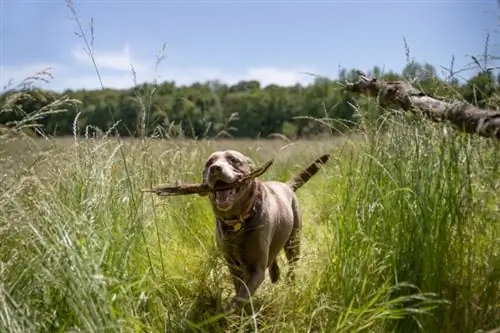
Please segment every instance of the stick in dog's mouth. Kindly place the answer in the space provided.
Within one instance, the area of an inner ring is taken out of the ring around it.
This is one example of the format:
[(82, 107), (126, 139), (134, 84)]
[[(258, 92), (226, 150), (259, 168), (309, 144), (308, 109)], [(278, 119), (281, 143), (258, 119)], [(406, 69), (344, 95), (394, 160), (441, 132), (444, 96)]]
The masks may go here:
[[(225, 204), (233, 201), (239, 187), (239, 186), (230, 189), (224, 190), (219, 190), (215, 191), (215, 200), (219, 205), (223, 205)], [(231, 183), (229, 183), (219, 180), (217, 180), (214, 185), (214, 188), (217, 189), (225, 186)]]
[[(218, 190), (214, 192), (215, 196), (215, 202), (218, 206), (220, 209), (224, 209), (226, 206), (231, 204), (235, 199), (237, 195), (239, 188), (241, 184), (236, 187), (234, 187), (230, 189), (222, 190)], [(226, 186), (228, 183), (220, 181), (217, 181), (214, 186), (215, 189), (219, 188), (222, 186)]]
[(240, 186), (246, 181), (260, 176), (266, 172), (273, 163), (273, 159), (263, 165), (257, 168), (249, 174), (241, 177), (234, 182), (233, 183), (217, 182), (212, 189), (208, 184), (183, 184), (175, 186), (164, 185), (160, 185), (151, 189), (142, 189), (142, 192), (149, 192), (154, 193), (160, 196), (166, 196), (185, 195), (209, 193), (235, 189), (235, 188)]

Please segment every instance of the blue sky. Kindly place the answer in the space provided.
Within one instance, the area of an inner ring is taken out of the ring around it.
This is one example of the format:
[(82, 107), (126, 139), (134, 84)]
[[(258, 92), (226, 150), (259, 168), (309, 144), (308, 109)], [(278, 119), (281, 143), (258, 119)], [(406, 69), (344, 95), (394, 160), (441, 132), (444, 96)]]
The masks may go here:
[[(230, 83), (245, 79), (258, 79), (264, 84), (275, 83), (285, 85), (313, 81), (304, 71), (333, 78), (337, 75), (339, 66), (369, 70), (375, 65), (399, 71), (404, 67), (406, 60), (403, 37), (407, 38), (412, 56), (418, 61), (425, 61), (437, 66), (449, 66), (453, 54), (456, 58), (455, 67), (462, 68), (471, 62), (469, 54), (482, 54), (487, 31), (491, 33), (490, 42), (490, 54), (500, 55), (497, 27), (500, 15), (496, 0), (443, 1), (439, 0), (347, 1), (181, 1), (151, 0), (137, 1), (75, 0), (75, 7), (83, 24), (87, 26), (92, 17), (94, 21), (95, 54), (106, 87), (127, 88), (133, 85), (130, 63), (135, 67), (138, 81), (174, 80), (182, 84), (215, 79)], [(77, 29), (64, 0), (27, 1), (23, 0), (0, 0), (1, 42), (0, 56), (2, 86), (13, 78), (16, 82), (47, 67), (52, 67), (55, 78), (43, 87), (55, 90), (99, 87), (99, 82), (88, 58), (82, 50), (83, 42), (73, 33)], [(155, 71), (155, 60), (164, 42), (167, 46), (162, 64)]]

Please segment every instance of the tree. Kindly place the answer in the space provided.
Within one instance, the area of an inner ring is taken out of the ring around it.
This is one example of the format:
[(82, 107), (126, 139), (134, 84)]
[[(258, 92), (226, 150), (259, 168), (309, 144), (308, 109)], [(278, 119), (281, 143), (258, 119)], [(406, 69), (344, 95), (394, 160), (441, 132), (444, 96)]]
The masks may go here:
[[(228, 136), (239, 138), (267, 137), (272, 134), (279, 133), (295, 138), (319, 135), (325, 132), (334, 133), (342, 132), (347, 128), (359, 125), (356, 108), (373, 120), (380, 118), (379, 109), (371, 107), (369, 100), (360, 99), (356, 101), (348, 94), (343, 93), (339, 83), (354, 82), (360, 78), (356, 69), (341, 68), (336, 80), (317, 78), (313, 84), (306, 86), (298, 85), (284, 87), (273, 84), (263, 87), (257, 80), (248, 80), (229, 85), (216, 81), (199, 82), (186, 86), (179, 86), (169, 80), (158, 84), (142, 83), (130, 89), (67, 90), (62, 94), (32, 88), (24, 90), (24, 97), (16, 99), (13, 104), (6, 101), (18, 91), (12, 90), (0, 94), (0, 123), (5, 124), (33, 113), (65, 95), (82, 101), (79, 106), (69, 105), (67, 112), (50, 114), (39, 121), (47, 133), (54, 135), (72, 135), (75, 116), (80, 113), (76, 129), (81, 134), (92, 128), (98, 128), (105, 132), (120, 122), (116, 127), (116, 132), (123, 136), (139, 136), (170, 132), (169, 137), (179, 135), (190, 138), (198, 138)], [(371, 74), (382, 80), (394, 81), (408, 79), (424, 92), (449, 97), (462, 93), (466, 100), (479, 106), (498, 104), (498, 100), (494, 100), (495, 92), (499, 92), (500, 78), (487, 71), (480, 72), (465, 84), (460, 85), (458, 81), (444, 81), (437, 77), (436, 69), (428, 63), (412, 62), (405, 67), (401, 74), (393, 71), (383, 71), (377, 66), (372, 67)], [(312, 118), (321, 118), (336, 127), (326, 126)], [(377, 122), (369, 122), (369, 126), (376, 126)]]

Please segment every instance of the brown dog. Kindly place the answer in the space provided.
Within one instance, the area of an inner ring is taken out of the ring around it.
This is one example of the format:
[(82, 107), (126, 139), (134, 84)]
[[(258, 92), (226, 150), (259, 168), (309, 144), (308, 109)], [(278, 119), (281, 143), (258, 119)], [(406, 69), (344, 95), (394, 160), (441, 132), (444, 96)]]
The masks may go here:
[[(279, 278), (280, 272), (276, 259), (280, 250), (284, 249), (289, 265), (289, 277), (294, 279), (293, 270), (295, 262), (299, 259), (300, 249), (300, 243), (299, 232), (301, 228), (301, 221), (298, 202), (294, 192), (312, 177), (328, 159), (330, 155), (324, 155), (318, 159), (306, 169), (286, 183), (275, 181), (261, 181), (257, 179), (251, 179), (234, 189), (219, 191), (208, 194), (216, 220), (216, 240), (219, 247), (222, 251), (231, 273), (236, 293), (230, 304), (233, 309), (239, 306), (239, 302), (248, 300), (263, 281), (265, 277), (265, 271), (268, 267), (271, 281), (275, 284)], [(254, 163), (250, 158), (235, 150), (216, 151), (207, 159), (203, 172), (203, 182), (212, 187), (219, 183), (232, 183), (242, 176), (250, 173), (255, 167)]]

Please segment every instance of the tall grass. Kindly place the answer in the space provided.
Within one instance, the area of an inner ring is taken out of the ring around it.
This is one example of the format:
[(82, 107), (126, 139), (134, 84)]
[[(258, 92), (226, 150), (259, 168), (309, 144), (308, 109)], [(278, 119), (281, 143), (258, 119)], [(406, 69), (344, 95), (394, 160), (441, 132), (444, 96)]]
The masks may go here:
[[(11, 332), (406, 332), (480, 332), (500, 327), (500, 152), (498, 142), (459, 133), (444, 126), (419, 121), (394, 112), (383, 117), (383, 131), (376, 130), (382, 121), (369, 116), (375, 102), (370, 101), (362, 113), (361, 129), (351, 136), (314, 141), (283, 142), (278, 140), (232, 141), (208, 141), (163, 140), (143, 137), (139, 140), (112, 139), (113, 128), (99, 138), (77, 133), (77, 117), (74, 138), (56, 139), (32, 139), (22, 134), (24, 129), (64, 104), (77, 102), (66, 99), (16, 124), (14, 137), (11, 132), (0, 137), (0, 332)], [(274, 158), (276, 163), (263, 178), (285, 180), (322, 153), (331, 152), (332, 160), (298, 192), (304, 222), (302, 256), (297, 270), (298, 282), (292, 285), (282, 281), (275, 285), (266, 280), (253, 299), (254, 314), (222, 316), (221, 312), (232, 292), (228, 273), (213, 240), (214, 221), (206, 198), (196, 196), (162, 199), (140, 192), (142, 188), (165, 182), (199, 182), (203, 160), (215, 149), (236, 148), (259, 162)], [(141, 134), (148, 116), (147, 101), (155, 96), (151, 94), (137, 97), (143, 104)], [(92, 38), (85, 38), (85, 44), (92, 58)]]
[[(165, 332), (215, 331), (330, 332), (471, 332), (496, 328), (500, 321), (500, 243), (498, 218), (499, 186), (499, 152), (497, 143), (452, 132), (444, 135), (441, 127), (426, 123), (417, 125), (395, 116), (389, 132), (348, 139), (314, 142), (300, 142), (282, 149), (280, 141), (207, 141), (197, 142), (150, 140), (117, 142), (111, 139), (80, 139), (61, 141), (39, 153), (18, 151), (19, 141), (6, 144), (2, 162), (5, 175), (1, 189), (0, 230), (2, 242), (0, 249), (0, 328), (6, 332), (128, 331)], [(325, 168), (298, 192), (304, 220), (303, 253), (298, 270), (300, 284), (292, 285), (283, 282), (273, 286), (267, 280), (254, 298), (254, 316), (220, 318), (219, 314), (231, 293), (228, 274), (213, 241), (213, 219), (206, 199), (198, 196), (161, 199), (139, 192), (140, 188), (163, 182), (199, 181), (202, 161), (213, 149), (237, 148), (260, 162), (277, 155), (276, 164), (264, 179), (286, 179), (319, 154), (329, 151), (334, 157)], [(7, 156), (30, 157), (7, 167)], [(32, 167), (22, 171), (23, 161)]]

